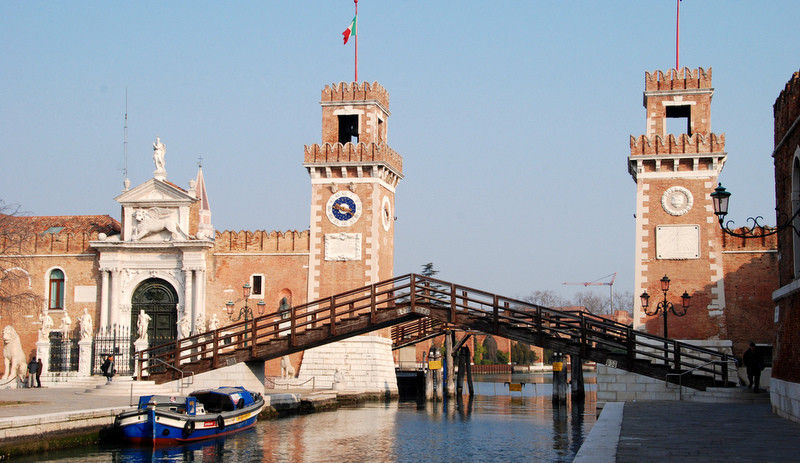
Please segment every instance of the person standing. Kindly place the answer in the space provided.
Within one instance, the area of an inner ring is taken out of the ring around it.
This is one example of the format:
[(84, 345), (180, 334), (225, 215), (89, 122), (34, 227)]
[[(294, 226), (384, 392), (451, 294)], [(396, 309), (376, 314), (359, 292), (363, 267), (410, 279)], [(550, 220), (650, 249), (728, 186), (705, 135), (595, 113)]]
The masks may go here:
[(763, 359), (756, 351), (756, 346), (754, 342), (750, 342), (750, 346), (744, 354), (743, 357), (743, 362), (747, 371), (748, 383), (749, 381), (748, 387), (753, 388), (754, 392), (760, 392), (760, 380), (761, 372), (765, 367)]
[(27, 368), (28, 372), (27, 381), (27, 387), (32, 388), (34, 387), (34, 380), (37, 375), (38, 371), (38, 365), (36, 357), (32, 357), (29, 363)]
[(111, 382), (115, 372), (114, 365), (114, 357), (109, 355), (101, 366), (101, 370), (103, 374), (107, 379), (107, 383)]
[(38, 368), (36, 373), (36, 377), (37, 387), (41, 389), (41, 384), (40, 377), (42, 373), (43, 369), (43, 364), (41, 358), (37, 358), (37, 364)]

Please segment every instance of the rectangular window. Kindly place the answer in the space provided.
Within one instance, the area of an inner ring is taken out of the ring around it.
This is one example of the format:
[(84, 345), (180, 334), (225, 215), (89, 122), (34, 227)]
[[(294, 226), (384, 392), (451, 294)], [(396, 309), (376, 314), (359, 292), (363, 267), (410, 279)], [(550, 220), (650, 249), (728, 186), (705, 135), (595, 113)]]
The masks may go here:
[(64, 305), (64, 279), (51, 279), (50, 282), (49, 307), (50, 310), (59, 309), (63, 309)]
[(676, 106), (666, 106), (666, 124), (667, 134), (679, 135), (683, 133), (691, 135), (691, 105), (678, 105)]
[(252, 287), (251, 297), (256, 297), (260, 298), (263, 297), (263, 284), (264, 280), (263, 275), (251, 275), (251, 289)]
[(358, 115), (339, 115), (338, 118), (339, 128), (338, 141), (343, 144), (350, 143), (357, 144), (359, 141), (359, 126)]

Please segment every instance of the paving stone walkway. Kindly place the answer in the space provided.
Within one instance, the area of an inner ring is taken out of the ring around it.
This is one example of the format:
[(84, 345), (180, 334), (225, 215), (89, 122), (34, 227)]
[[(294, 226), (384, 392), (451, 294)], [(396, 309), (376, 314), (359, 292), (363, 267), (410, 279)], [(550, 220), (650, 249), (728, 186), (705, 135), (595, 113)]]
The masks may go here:
[(662, 462), (800, 462), (800, 424), (779, 417), (771, 412), (770, 404), (703, 403), (687, 402), (627, 402), (624, 407), (622, 425), (616, 459), (617, 463)]

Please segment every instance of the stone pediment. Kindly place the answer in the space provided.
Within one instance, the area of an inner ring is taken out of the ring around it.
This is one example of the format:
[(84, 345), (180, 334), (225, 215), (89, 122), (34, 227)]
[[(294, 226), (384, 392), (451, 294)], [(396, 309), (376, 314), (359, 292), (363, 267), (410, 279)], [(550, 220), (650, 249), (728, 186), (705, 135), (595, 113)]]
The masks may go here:
[(189, 205), (197, 199), (184, 190), (168, 182), (153, 178), (142, 184), (117, 196), (115, 200), (124, 206), (126, 205), (137, 206), (170, 206)]

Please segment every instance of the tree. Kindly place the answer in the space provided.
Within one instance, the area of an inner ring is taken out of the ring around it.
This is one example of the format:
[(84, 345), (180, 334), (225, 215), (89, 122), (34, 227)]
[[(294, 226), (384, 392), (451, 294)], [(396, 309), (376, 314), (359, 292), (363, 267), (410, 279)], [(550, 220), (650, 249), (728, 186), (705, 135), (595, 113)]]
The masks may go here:
[(435, 269), (434, 264), (430, 262), (423, 265), (422, 264), (422, 268), (421, 275), (427, 277), (434, 277), (437, 273), (438, 275), (439, 271)]
[(33, 307), (38, 298), (32, 291), (30, 275), (26, 269), (29, 260), (24, 257), (20, 257), (24, 252), (24, 244), (34, 236), (33, 227), (30, 221), (24, 219), (19, 205), (5, 203), (0, 199), (0, 309), (6, 313), (11, 310)]
[(511, 361), (516, 364), (523, 365), (530, 365), (536, 362), (538, 358), (536, 353), (532, 350), (528, 344), (520, 342), (513, 342), (511, 350)]
[(526, 301), (535, 304), (550, 308), (556, 308), (570, 305), (568, 301), (563, 298), (552, 290), (543, 290), (545, 291), (536, 290), (523, 299)]

